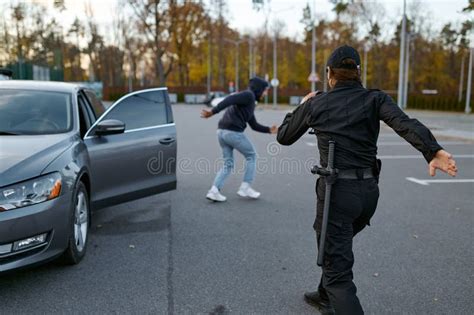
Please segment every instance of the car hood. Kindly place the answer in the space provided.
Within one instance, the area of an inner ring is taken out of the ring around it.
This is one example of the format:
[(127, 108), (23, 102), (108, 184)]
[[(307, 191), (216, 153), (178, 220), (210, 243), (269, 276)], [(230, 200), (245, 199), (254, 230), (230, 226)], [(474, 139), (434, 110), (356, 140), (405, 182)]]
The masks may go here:
[(0, 187), (18, 182), (41, 175), (42, 171), (56, 158), (63, 152), (73, 144), (74, 135), (69, 134), (56, 134), (52, 135), (14, 135), (0, 136)]

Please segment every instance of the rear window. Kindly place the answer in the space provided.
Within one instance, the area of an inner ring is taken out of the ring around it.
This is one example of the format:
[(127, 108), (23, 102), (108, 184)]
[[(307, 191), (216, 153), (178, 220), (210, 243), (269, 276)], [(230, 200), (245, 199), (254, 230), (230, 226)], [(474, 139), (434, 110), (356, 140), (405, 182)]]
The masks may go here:
[(100, 117), (105, 111), (105, 107), (102, 102), (98, 99), (94, 92), (89, 90), (84, 90), (84, 91), (92, 106), (94, 111), (95, 116), (96, 119)]
[(164, 91), (158, 90), (153, 91), (141, 92), (130, 95), (117, 103), (114, 106), (107, 115), (107, 119), (116, 119), (124, 122), (126, 126), (126, 130), (131, 130), (162, 125), (168, 123), (168, 115)]

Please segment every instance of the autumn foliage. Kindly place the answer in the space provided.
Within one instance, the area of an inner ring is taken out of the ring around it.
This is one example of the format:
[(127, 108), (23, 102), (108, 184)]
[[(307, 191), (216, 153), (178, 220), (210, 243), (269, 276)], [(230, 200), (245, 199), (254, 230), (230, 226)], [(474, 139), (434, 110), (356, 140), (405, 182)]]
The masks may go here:
[[(273, 42), (276, 38), (278, 50), (278, 77), (282, 96), (299, 95), (309, 90), (311, 84), (307, 81), (311, 64), (311, 32), (314, 24), (317, 38), (316, 69), (321, 81), (316, 84), (318, 89), (324, 89), (325, 62), (332, 49), (342, 44), (349, 44), (357, 48), (362, 56), (367, 49), (367, 86), (391, 92), (397, 90), (400, 40), (400, 17), (388, 12), (377, 2), (333, 0), (335, 17), (330, 19), (319, 17), (315, 21), (309, 5), (301, 12), (292, 12), (301, 16), (301, 34), (293, 38), (285, 35), (284, 20), (273, 20), (264, 7), (272, 4), (265, 1), (255, 1), (255, 8), (261, 11), (261, 20), (253, 23), (260, 26), (250, 34), (242, 34), (230, 27), (226, 17), (226, 2), (222, 0), (202, 1), (118, 0), (118, 9), (111, 8), (111, 12), (94, 12), (88, 2), (71, 25), (64, 25), (59, 18), (67, 8), (64, 0), (54, 0), (54, 8), (47, 7), (41, 2), (14, 1), (0, 5), (3, 14), (0, 18), (0, 66), (16, 63), (20, 60), (63, 70), (65, 81), (101, 81), (117, 95), (124, 93), (131, 87), (136, 88), (165, 85), (180, 92), (185, 91), (206, 92), (209, 73), (212, 90), (227, 90), (229, 82), (235, 80), (236, 45), (231, 42), (239, 40), (239, 87), (244, 88), (250, 73), (273, 76)], [(469, 39), (473, 25), (467, 14), (473, 10), (471, 1), (466, 8), (465, 19), (446, 24), (439, 30), (433, 28), (430, 14), (423, 14), (424, 6), (417, 2), (408, 10), (408, 30), (410, 34), (409, 94), (414, 103), (424, 104), (421, 90), (438, 90), (438, 97), (457, 103), (464, 95), (469, 49)], [(110, 14), (110, 25), (104, 26), (98, 22), (97, 14)], [(464, 82), (460, 91), (461, 71)]]

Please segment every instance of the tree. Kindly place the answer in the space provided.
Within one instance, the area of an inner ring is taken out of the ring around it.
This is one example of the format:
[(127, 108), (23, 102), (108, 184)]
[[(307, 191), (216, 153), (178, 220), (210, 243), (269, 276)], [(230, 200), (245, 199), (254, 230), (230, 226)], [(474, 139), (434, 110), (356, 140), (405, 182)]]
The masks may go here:
[(90, 67), (89, 79), (94, 81), (97, 80), (101, 81), (101, 66), (99, 58), (102, 51), (104, 47), (104, 41), (102, 35), (100, 35), (98, 30), (98, 26), (94, 19), (94, 14), (92, 8), (89, 3), (85, 8), (86, 15), (87, 21), (86, 25), (87, 31), (87, 45), (85, 51), (89, 57)]
[(218, 74), (217, 74), (219, 86), (225, 86), (225, 74), (226, 60), (224, 57), (224, 40), (227, 26), (227, 22), (224, 17), (224, 13), (226, 8), (225, 5), (227, 3), (223, 0), (213, 0), (215, 4), (217, 12), (218, 17), (216, 22), (217, 32), (217, 41), (218, 47), (217, 45), (218, 50), (217, 55), (217, 64)]
[(468, 6), (464, 8), (463, 7), (463, 12), (470, 12), (474, 11), (474, 0), (469, 0)]
[[(11, 52), (10, 43), (11, 42), (9, 30), (6, 19), (5, 15), (0, 15), (0, 66), (2, 66), (6, 64), (10, 61), (11, 56)], [(3, 12), (7, 12), (8, 8), (2, 6), (0, 8)]]
[(303, 25), (306, 32), (306, 33), (311, 32), (313, 27), (314, 27), (314, 19), (313, 14), (309, 5), (309, 3), (307, 3), (305, 7), (303, 9), (303, 16), (301, 20), (300, 21)]
[[(85, 34), (85, 28), (80, 19), (76, 16), (68, 32), (68, 36), (75, 36), (76, 44), (65, 45), (65, 51), (64, 53), (66, 61), (65, 68), (70, 67), (70, 75), (69, 80), (73, 80), (73, 78), (80, 78), (80, 80), (84, 80), (84, 76), (82, 68), (82, 62), (81, 57), (82, 53), (80, 43)], [(66, 72), (65, 73), (65, 78), (69, 78)]]
[(474, 26), (474, 22), (471, 20), (465, 20), (467, 21), (463, 22), (460, 30), (458, 34), (459, 42), (460, 49), (468, 50), (470, 43), (470, 38), (472, 31), (473, 33)]
[(61, 12), (62, 12), (66, 10), (65, 1), (66, 0), (54, 0), (53, 4), (54, 8), (60, 11)]
[(12, 17), (15, 23), (16, 37), (16, 53), (18, 60), (23, 59), (24, 55), (25, 33), (24, 26), (23, 22), (25, 18), (25, 4), (19, 2), (16, 6), (12, 7)]
[(268, 73), (268, 43), (269, 39), (268, 32), (268, 26), (269, 16), (271, 11), (270, 6), (270, 0), (252, 0), (253, 4), (253, 8), (257, 11), (263, 11), (265, 17), (263, 27), (263, 34), (260, 35), (260, 41), (263, 41), (263, 47), (258, 51), (262, 51), (261, 65), (260, 67), (262, 75)]
[(350, 3), (348, 2), (350, 1), (338, 0), (330, 0), (330, 1), (334, 6), (333, 10), (336, 14), (338, 18), (342, 13), (348, 9)]
[(71, 43), (64, 43), (63, 59), (64, 57), (64, 81), (85, 81), (85, 73), (81, 66), (80, 58), (78, 57), (81, 53), (80, 49), (75, 45)]
[(253, 8), (258, 11), (263, 9), (263, 8), (265, 4), (265, 0), (252, 0)]
[(451, 23), (446, 23), (448, 24), (444, 25), (441, 31), (441, 36), (442, 44), (448, 51), (448, 59), (449, 61), (446, 66), (446, 70), (451, 76), (454, 80), (456, 75), (457, 70), (455, 66), (456, 64), (456, 58), (455, 49), (457, 48), (458, 36), (458, 32), (452, 27)]
[(56, 66), (60, 66), (56, 63), (55, 54), (56, 51), (61, 49), (62, 34), (58, 33), (58, 23), (54, 18), (47, 23), (43, 18), (46, 13), (46, 8), (42, 7), (38, 7), (32, 10), (35, 28), (30, 35), (34, 44), (31, 49), (32, 49), (31, 61), (37, 64)]
[(174, 6), (171, 12), (171, 15), (174, 20), (174, 30), (172, 34), (172, 41), (175, 54), (176, 53), (180, 85), (184, 86), (189, 84), (189, 65), (190, 61), (197, 51), (196, 46), (205, 39), (207, 32), (206, 26), (208, 18), (204, 10), (202, 3), (196, 2), (183, 2), (182, 4)]
[(166, 85), (166, 80), (173, 68), (174, 57), (170, 52), (170, 44), (174, 26), (174, 21), (171, 17), (171, 13), (176, 4), (175, 0), (164, 1), (158, 0), (129, 0), (128, 3), (132, 8), (137, 19), (137, 24), (140, 31), (146, 37), (146, 47), (154, 54), (154, 60), (156, 80), (159, 85)]
[(80, 41), (83, 36), (84, 36), (85, 32), (85, 28), (84, 26), (77, 16), (76, 16), (68, 32), (68, 35), (75, 35), (76, 37), (76, 44), (79, 49), (80, 46)]
[(101, 52), (96, 62), (100, 63), (100, 68), (101, 80), (108, 86), (115, 87), (119, 86), (123, 86), (124, 80), (123, 64), (124, 64), (125, 55), (124, 51), (117, 47), (113, 45), (109, 45), (102, 47)]

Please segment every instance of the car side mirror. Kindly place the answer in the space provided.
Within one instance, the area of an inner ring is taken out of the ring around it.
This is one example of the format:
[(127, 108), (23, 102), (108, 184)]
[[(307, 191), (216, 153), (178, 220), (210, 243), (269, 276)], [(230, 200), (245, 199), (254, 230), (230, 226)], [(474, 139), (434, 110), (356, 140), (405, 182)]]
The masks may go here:
[(99, 136), (109, 135), (116, 134), (124, 133), (125, 129), (125, 123), (119, 120), (112, 119), (108, 119), (100, 122), (96, 125), (95, 132), (96, 135)]

